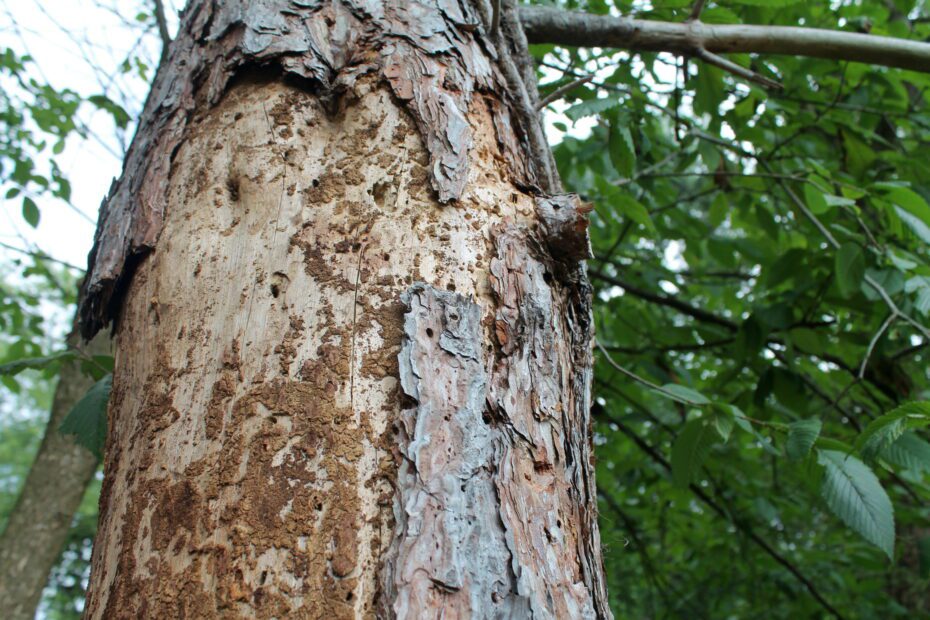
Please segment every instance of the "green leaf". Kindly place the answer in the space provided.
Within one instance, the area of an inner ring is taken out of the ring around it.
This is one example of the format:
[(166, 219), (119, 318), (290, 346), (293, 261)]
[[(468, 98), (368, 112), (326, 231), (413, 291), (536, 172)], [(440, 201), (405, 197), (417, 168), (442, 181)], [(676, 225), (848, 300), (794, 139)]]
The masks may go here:
[(835, 274), (837, 286), (841, 295), (846, 298), (851, 297), (860, 290), (865, 273), (865, 257), (860, 247), (852, 242), (841, 245), (835, 256)]
[(34, 228), (38, 226), (40, 219), (40, 212), (35, 202), (29, 196), (24, 196), (22, 204), (22, 214), (27, 223)]
[(793, 460), (800, 460), (806, 458), (810, 452), (820, 433), (822, 426), (820, 419), (816, 418), (809, 418), (811, 419), (799, 420), (790, 424), (788, 428), (788, 434), (785, 449), (788, 457)]
[(930, 472), (930, 444), (913, 432), (905, 432), (900, 437), (885, 448), (880, 454), (881, 458), (905, 470), (921, 473)]
[(577, 121), (584, 117), (593, 116), (620, 105), (621, 101), (616, 97), (610, 97), (606, 98), (591, 99), (572, 106), (565, 111), (565, 115), (572, 121)]
[(69, 412), (59, 428), (59, 432), (65, 435), (74, 435), (78, 444), (85, 447), (93, 453), (98, 459), (102, 458), (103, 447), (106, 436), (107, 422), (107, 406), (112, 384), (112, 375), (108, 374), (89, 389), (82, 398)]
[(647, 208), (627, 192), (615, 186), (602, 177), (597, 177), (596, 184), (599, 193), (615, 208), (618, 213), (628, 218), (647, 229), (652, 231), (656, 230)]
[(110, 113), (118, 127), (123, 128), (127, 127), (131, 118), (124, 108), (105, 95), (92, 95), (87, 100), (100, 109)]
[(674, 483), (681, 487), (687, 487), (695, 477), (709, 454), (711, 448), (717, 439), (718, 434), (702, 420), (697, 419), (687, 423), (676, 438), (672, 447), (671, 460), (672, 475)]
[(729, 409), (714, 405), (711, 417), (715, 428), (723, 441), (727, 442), (732, 432), (734, 425), (734, 415)]
[(65, 350), (41, 357), (23, 358), (10, 361), (0, 365), (0, 375), (15, 375), (27, 369), (44, 369), (53, 363), (75, 358), (75, 351)]
[(660, 394), (682, 403), (692, 405), (705, 405), (710, 403), (710, 400), (695, 390), (679, 384), (667, 384), (662, 386), (662, 391)]
[(900, 220), (923, 242), (930, 244), (930, 227), (921, 219), (899, 207), (895, 207), (895, 212)]
[(873, 458), (882, 452), (895, 442), (907, 431), (930, 423), (930, 402), (909, 402), (873, 420), (869, 424), (860, 434), (855, 443), (855, 448), (861, 453), (864, 458)]
[(882, 187), (886, 192), (886, 196), (895, 204), (906, 211), (920, 219), (925, 225), (930, 226), (930, 205), (918, 194), (909, 188), (898, 186), (893, 186), (883, 185)]
[(893, 506), (878, 479), (869, 467), (856, 458), (837, 451), (821, 450), (818, 454), (818, 461), (824, 468), (825, 474), (822, 487), (822, 495), (831, 511), (852, 529), (885, 552), (889, 559), (893, 559), (895, 532)]
[(805, 183), (803, 189), (806, 205), (810, 211), (817, 215), (821, 215), (829, 210), (829, 206), (824, 196), (823, 192), (811, 183)]
[(727, 0), (721, 4), (730, 4), (766, 7), (779, 8), (796, 4), (802, 0)]
[(866, 171), (870, 169), (877, 157), (870, 145), (862, 141), (858, 136), (851, 132), (847, 131), (842, 131), (843, 144), (846, 156), (846, 162), (850, 171), (857, 176), (862, 176)]
[(632, 137), (628, 128), (625, 124), (626, 118), (622, 117), (611, 122), (608, 144), (610, 158), (612, 163), (619, 174), (624, 178), (632, 178), (635, 167), (636, 155)]

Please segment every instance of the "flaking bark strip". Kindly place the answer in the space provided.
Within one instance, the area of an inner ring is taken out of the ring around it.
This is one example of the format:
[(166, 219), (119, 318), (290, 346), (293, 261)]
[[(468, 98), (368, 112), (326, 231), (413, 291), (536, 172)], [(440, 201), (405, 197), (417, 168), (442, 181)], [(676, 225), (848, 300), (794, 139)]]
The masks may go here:
[(407, 310), (399, 362), (401, 389), (416, 404), (402, 413), (396, 436), (401, 459), (395, 501), (395, 536), (386, 558), (382, 576), (385, 607), (399, 618), (438, 617), (441, 611), (452, 616), (490, 618), (585, 618), (610, 617), (598, 599), (604, 585), (588, 570), (601, 564), (595, 509), (577, 476), (588, 445), (573, 429), (588, 384), (576, 385), (571, 365), (574, 356), (571, 330), (561, 317), (563, 298), (546, 282), (549, 268), (541, 242), (525, 227), (507, 226), (496, 232), (497, 255), (491, 262), (491, 282), (498, 304), (493, 325), (500, 352), (484, 354), (479, 307), (465, 297), (416, 283), (403, 297)]
[(484, 618), (531, 618), (529, 597), (521, 595), (516, 576), (522, 569), (510, 553), (512, 545), (502, 524), (495, 478), (505, 441), (498, 429), (483, 421), (488, 378), (483, 355), (480, 306), (465, 297), (417, 283), (402, 297), (406, 307), (403, 342), (399, 357), (401, 388), (417, 405), (402, 412), (397, 425), (397, 446), (403, 458), (399, 468), (395, 504), (395, 533), (382, 573), (385, 613), (401, 618), (465, 617)]
[[(521, 593), (547, 590), (546, 603), (533, 595), (533, 611), (536, 617), (569, 617), (576, 618), (611, 617), (601, 570), (602, 565), (593, 480), (593, 461), (589, 436), (589, 405), (591, 381), (590, 326), (590, 297), (580, 282), (571, 281), (582, 267), (576, 262), (573, 267), (552, 260), (544, 241), (524, 226), (504, 225), (494, 235), (496, 254), (491, 263), (491, 286), (497, 302), (494, 330), (501, 351), (490, 374), (489, 399), (495, 418), (503, 420), (516, 440), (506, 447), (499, 467), (498, 488), (505, 527), (515, 542), (515, 563), (521, 567)], [(549, 276), (555, 270), (563, 271), (564, 282)]]
[(516, 184), (531, 188), (535, 181), (522, 144), (515, 142), (508, 121), (513, 107), (495, 52), (484, 41), (485, 29), (471, 3), (448, 0), (225, 0), (192, 1), (182, 17), (182, 26), (156, 76), (119, 181), (114, 182), (102, 206), (79, 309), (82, 333), (87, 339), (116, 316), (134, 264), (155, 247), (163, 225), (165, 198), (174, 153), (187, 137), (191, 118), (221, 100), (233, 78), (251, 66), (272, 77), (277, 71), (302, 80), (335, 111), (362, 75), (373, 75), (388, 82), (412, 116), (429, 153), (432, 185), (443, 203), (462, 198), (468, 174), (473, 131), (466, 119), (476, 92), (489, 95), (483, 98), (495, 116), (499, 143)]

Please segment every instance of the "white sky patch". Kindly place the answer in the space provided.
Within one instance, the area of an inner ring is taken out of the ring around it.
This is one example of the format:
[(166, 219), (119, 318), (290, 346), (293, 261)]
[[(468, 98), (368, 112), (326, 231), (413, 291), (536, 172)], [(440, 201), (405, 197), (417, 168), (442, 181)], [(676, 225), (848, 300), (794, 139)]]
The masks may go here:
[[(151, 3), (146, 0), (73, 0), (50, 2), (3, 0), (0, 6), (0, 46), (32, 57), (34, 62), (27, 66), (27, 73), (59, 90), (68, 88), (84, 96), (105, 94), (125, 107), (133, 119), (138, 115), (148, 91), (148, 84), (133, 71), (125, 74), (118, 69), (127, 57), (138, 55), (145, 59), (152, 77), (160, 50), (160, 40), (153, 30), (146, 32), (134, 19), (141, 12), (150, 10)], [(87, 140), (75, 135), (68, 139), (66, 149), (55, 158), (72, 187), (72, 208), (52, 196), (35, 197), (41, 212), (41, 221), (35, 230), (21, 216), (22, 197), (4, 199), (0, 225), (0, 241), (14, 247), (42, 251), (55, 258), (84, 268), (92, 243), (99, 206), (113, 178), (120, 175), (124, 149), (128, 146), (134, 128), (131, 124), (127, 132), (117, 132), (111, 116), (85, 103), (80, 107), (79, 118), (89, 131)], [(177, 9), (182, 0), (168, 0), (169, 25), (173, 32), (177, 27)], [(39, 157), (36, 164), (41, 170), (46, 165)], [(2, 249), (11, 259), (15, 253)]]

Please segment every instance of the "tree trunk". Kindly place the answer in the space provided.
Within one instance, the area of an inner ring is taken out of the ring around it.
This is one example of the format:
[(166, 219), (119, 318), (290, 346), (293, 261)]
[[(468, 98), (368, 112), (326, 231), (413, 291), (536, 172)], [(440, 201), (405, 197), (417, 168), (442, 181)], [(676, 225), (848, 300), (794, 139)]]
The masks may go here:
[(99, 532), (93, 555), (87, 618), (158, 617), (608, 617), (598, 534), (588, 412), (591, 368), (589, 294), (582, 261), (588, 250), (584, 210), (575, 197), (542, 193), (557, 187), (549, 157), (538, 154), (540, 131), (535, 115), (514, 5), (506, 2), (502, 29), (490, 36), (491, 9), (450, 2), (265, 2), (197, 2), (184, 13), (182, 30), (156, 80), (123, 174), (104, 206), (81, 308), (86, 334), (116, 317), (117, 348)]
[[(44, 437), (0, 541), (0, 606), (4, 618), (11, 620), (32, 620), (50, 571), (60, 556), (75, 513), (97, 466), (97, 458), (87, 449), (76, 444), (73, 437), (61, 435), (58, 429), (65, 417), (94, 381), (81, 370), (79, 361), (65, 363), (61, 369)], [(86, 347), (87, 352), (94, 355), (109, 354), (109, 340), (101, 333)], [(69, 341), (78, 341), (76, 333)]]

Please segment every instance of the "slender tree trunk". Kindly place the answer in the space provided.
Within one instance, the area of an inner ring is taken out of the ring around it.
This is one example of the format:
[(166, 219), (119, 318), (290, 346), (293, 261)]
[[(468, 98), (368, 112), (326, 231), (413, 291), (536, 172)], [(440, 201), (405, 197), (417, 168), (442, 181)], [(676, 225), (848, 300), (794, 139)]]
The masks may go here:
[[(94, 381), (81, 370), (79, 362), (70, 362), (62, 365), (45, 434), (34, 461), (0, 540), (0, 609), (4, 618), (11, 620), (29, 620), (33, 618), (51, 569), (59, 558), (75, 513), (97, 466), (97, 459), (89, 450), (76, 444), (73, 437), (61, 435), (57, 430), (67, 414)], [(85, 348), (89, 354), (109, 354), (109, 339), (101, 333)], [(75, 335), (68, 340), (76, 342), (79, 337)]]
[(589, 293), (581, 261), (588, 251), (584, 210), (574, 196), (544, 194), (558, 187), (535, 115), (514, 5), (506, 2), (502, 28), (490, 36), (491, 8), (448, 2), (198, 2), (191, 5), (156, 82), (124, 171), (104, 207), (81, 308), (87, 334), (116, 317), (117, 351), (99, 532), (94, 551), (86, 617), (457, 617), (544, 618), (609, 617), (602, 575), (588, 415), (591, 358)]

